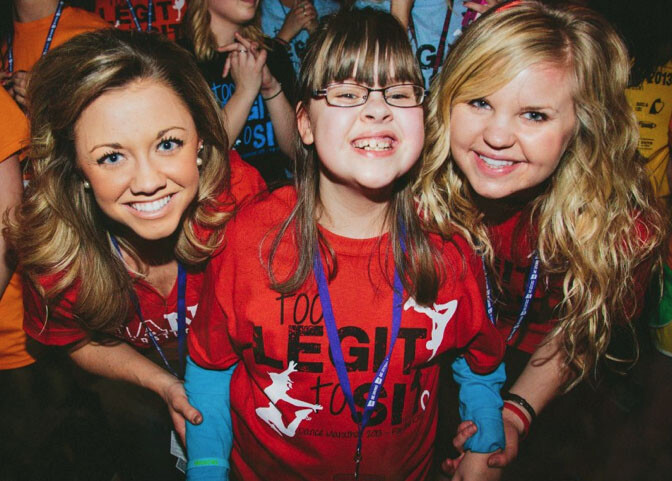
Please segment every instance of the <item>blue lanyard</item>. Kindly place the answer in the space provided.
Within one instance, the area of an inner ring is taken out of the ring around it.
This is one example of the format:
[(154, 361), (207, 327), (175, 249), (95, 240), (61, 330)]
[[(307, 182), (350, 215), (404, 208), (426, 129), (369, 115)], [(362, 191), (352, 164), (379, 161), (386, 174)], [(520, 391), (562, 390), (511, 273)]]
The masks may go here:
[[(56, 10), (44, 45), (43, 50), (41, 55), (43, 56), (49, 51), (57, 25), (58, 25), (64, 6), (64, 0), (60, 0)], [(8, 46), (8, 68), (9, 72), (13, 72), (14, 66), (13, 48), (12, 44), (13, 42), (13, 38), (9, 37), (7, 42)]]
[[(532, 257), (532, 263), (526, 281), (525, 288), (525, 292), (520, 312), (516, 321), (505, 342), (508, 344), (521, 326), (528, 312), (530, 304), (535, 292), (538, 280), (540, 260), (536, 250)], [(496, 323), (493, 302), (492, 290), (487, 271), (485, 259), (481, 257), (485, 279), (486, 295), (486, 309), (488, 317), (495, 326)]]
[[(187, 279), (186, 272), (182, 264), (178, 262), (178, 340), (178, 353), (181, 372), (184, 372), (184, 363), (186, 351), (186, 283)], [(132, 298), (136, 311), (136, 313), (156, 350), (160, 356), (167, 370), (172, 373), (175, 377), (181, 377), (171, 366), (167, 359), (156, 338), (145, 322), (137, 294), (133, 290)], [(121, 250), (117, 240), (114, 236), (110, 235), (110, 238), (116, 250), (119, 257), (123, 260)]]
[[(140, 23), (134, 8), (132, 4), (131, 0), (126, 0), (127, 5), (132, 18), (137, 30), (142, 31)], [(151, 30), (153, 18), (153, 0), (148, 0), (147, 9), (148, 9), (147, 18), (147, 25), (146, 32), (150, 32)]]
[[(355, 455), (355, 468), (354, 479), (359, 479), (359, 468), (362, 456), (362, 437), (378, 399), (389, 367), (389, 363), (401, 324), (403, 287), (397, 270), (395, 267), (393, 289), (394, 289), (393, 304), (392, 326), (389, 349), (387, 354), (377, 371), (369, 390), (365, 408), (361, 417), (356, 408), (343, 356), (340, 338), (338, 334), (327, 282), (322, 263), (319, 247), (317, 244), (314, 260), (314, 275), (318, 285), (318, 290), (322, 307), (324, 321), (328, 336), (330, 349), (341, 388), (348, 404), (353, 418), (358, 424), (358, 437)], [(403, 251), (406, 251), (403, 236), (400, 240)]]

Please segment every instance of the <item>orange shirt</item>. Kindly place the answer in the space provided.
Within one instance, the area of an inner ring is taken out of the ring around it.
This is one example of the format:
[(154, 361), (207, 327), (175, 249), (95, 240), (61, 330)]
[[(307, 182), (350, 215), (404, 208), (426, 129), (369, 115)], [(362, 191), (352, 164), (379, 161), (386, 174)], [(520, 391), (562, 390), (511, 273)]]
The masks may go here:
[[(14, 37), (13, 42), (14, 64), (14, 70), (31, 70), (34, 64), (40, 59), (53, 18), (53, 14), (41, 19), (30, 22), (14, 22)], [(109, 27), (107, 23), (97, 15), (81, 9), (70, 7), (65, 7), (54, 34), (51, 46), (52, 49), (81, 33)]]
[[(22, 328), (23, 320), (23, 306), (20, 276), (15, 273), (0, 300), (0, 370), (18, 368), (34, 363), (34, 358), (26, 351), (26, 336)], [(53, 14), (38, 20), (24, 23), (14, 22), (13, 52), (14, 56), (14, 71), (23, 70), (29, 71), (41, 56), (47, 35), (53, 19)], [(28, 137), (28, 131), (26, 118), (4, 89), (0, 89), (0, 132), (2, 132), (0, 148), (0, 159), (4, 159), (20, 148)], [(81, 9), (65, 7), (55, 32), (51, 47), (54, 48), (81, 33), (93, 30), (110, 27), (107, 23), (96, 15)]]

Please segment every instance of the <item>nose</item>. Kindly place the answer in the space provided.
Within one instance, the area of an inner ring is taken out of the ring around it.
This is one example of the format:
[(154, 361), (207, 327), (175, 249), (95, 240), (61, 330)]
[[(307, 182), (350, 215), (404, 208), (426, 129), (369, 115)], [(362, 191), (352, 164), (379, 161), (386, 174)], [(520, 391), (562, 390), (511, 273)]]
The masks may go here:
[(362, 110), (362, 114), (366, 120), (377, 122), (389, 120), (392, 116), (392, 111), (387, 103), (384, 99), (383, 92), (379, 91), (375, 91), (370, 93), (366, 101)]
[(483, 132), (483, 137), (488, 146), (492, 147), (494, 149), (504, 149), (512, 146), (515, 142), (515, 135), (513, 125), (511, 119), (504, 118), (504, 116), (493, 115), (488, 121)]
[(135, 164), (135, 170), (130, 189), (133, 194), (140, 195), (151, 195), (166, 187), (166, 177), (155, 161), (148, 156), (136, 157)]

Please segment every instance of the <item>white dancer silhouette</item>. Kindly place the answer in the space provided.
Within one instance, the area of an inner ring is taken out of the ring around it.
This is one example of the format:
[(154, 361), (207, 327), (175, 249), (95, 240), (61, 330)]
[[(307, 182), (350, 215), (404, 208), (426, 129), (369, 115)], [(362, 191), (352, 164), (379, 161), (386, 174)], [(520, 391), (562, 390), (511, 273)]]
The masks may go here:
[(185, 0), (175, 0), (174, 5), (173, 3), (172, 8), (178, 12), (177, 21), (180, 21), (181, 17), (181, 12), (185, 5)]
[[(290, 378), (290, 374), (296, 372), (296, 362), (290, 361), (287, 369), (280, 373), (268, 373), (273, 383), (263, 390), (270, 400), (269, 406), (255, 409), (256, 414), (281, 436), (286, 435), (293, 438), (297, 429), (303, 420), (310, 420), (309, 415), (313, 412), (323, 409), (321, 405), (311, 404), (291, 397), (286, 393), (291, 389), (292, 383)], [(294, 412), (295, 419), (286, 427), (282, 418), (282, 414), (275, 404), (281, 400), (304, 409), (300, 409)]]
[(428, 307), (418, 305), (412, 297), (404, 304), (404, 310), (411, 308), (417, 312), (424, 314), (432, 320), (432, 328), (431, 339), (427, 341), (426, 346), (427, 350), (432, 350), (432, 354), (429, 359), (430, 360), (435, 356), (442, 341), (447, 324), (453, 316), (457, 308), (457, 299), (441, 305), (434, 304), (433, 309)]

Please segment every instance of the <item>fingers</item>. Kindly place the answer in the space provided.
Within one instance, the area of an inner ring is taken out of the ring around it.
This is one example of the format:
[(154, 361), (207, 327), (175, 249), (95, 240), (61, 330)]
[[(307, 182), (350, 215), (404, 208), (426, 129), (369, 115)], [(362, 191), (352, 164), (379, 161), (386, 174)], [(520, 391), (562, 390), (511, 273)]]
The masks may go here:
[(465, 454), (463, 452), (458, 458), (454, 459), (448, 458), (442, 462), (440, 467), (442, 474), (449, 478), (453, 476), (457, 470), (457, 469)]
[(175, 430), (179, 437), (182, 443), (182, 445), (186, 446), (186, 425), (185, 420), (180, 414), (175, 412), (171, 410), (170, 412), (173, 423)]
[(468, 438), (472, 436), (477, 432), (477, 428), (476, 424), (471, 421), (465, 421), (460, 424), (457, 431), (456, 435), (453, 439), (453, 445), (461, 454), (464, 450), (464, 445)]
[(222, 74), (222, 78), (223, 78), (227, 77), (230, 71), (231, 67), (231, 57), (229, 56), (227, 56), (223, 69)]
[(498, 0), (486, 0), (485, 4), (475, 1), (464, 2), (464, 6), (470, 9), (479, 13), (484, 13), (493, 7), (497, 5)]
[(508, 443), (505, 450), (494, 453), (489, 457), (487, 463), (489, 467), (503, 468), (510, 464), (517, 456), (518, 448), (517, 444), (510, 447)]

